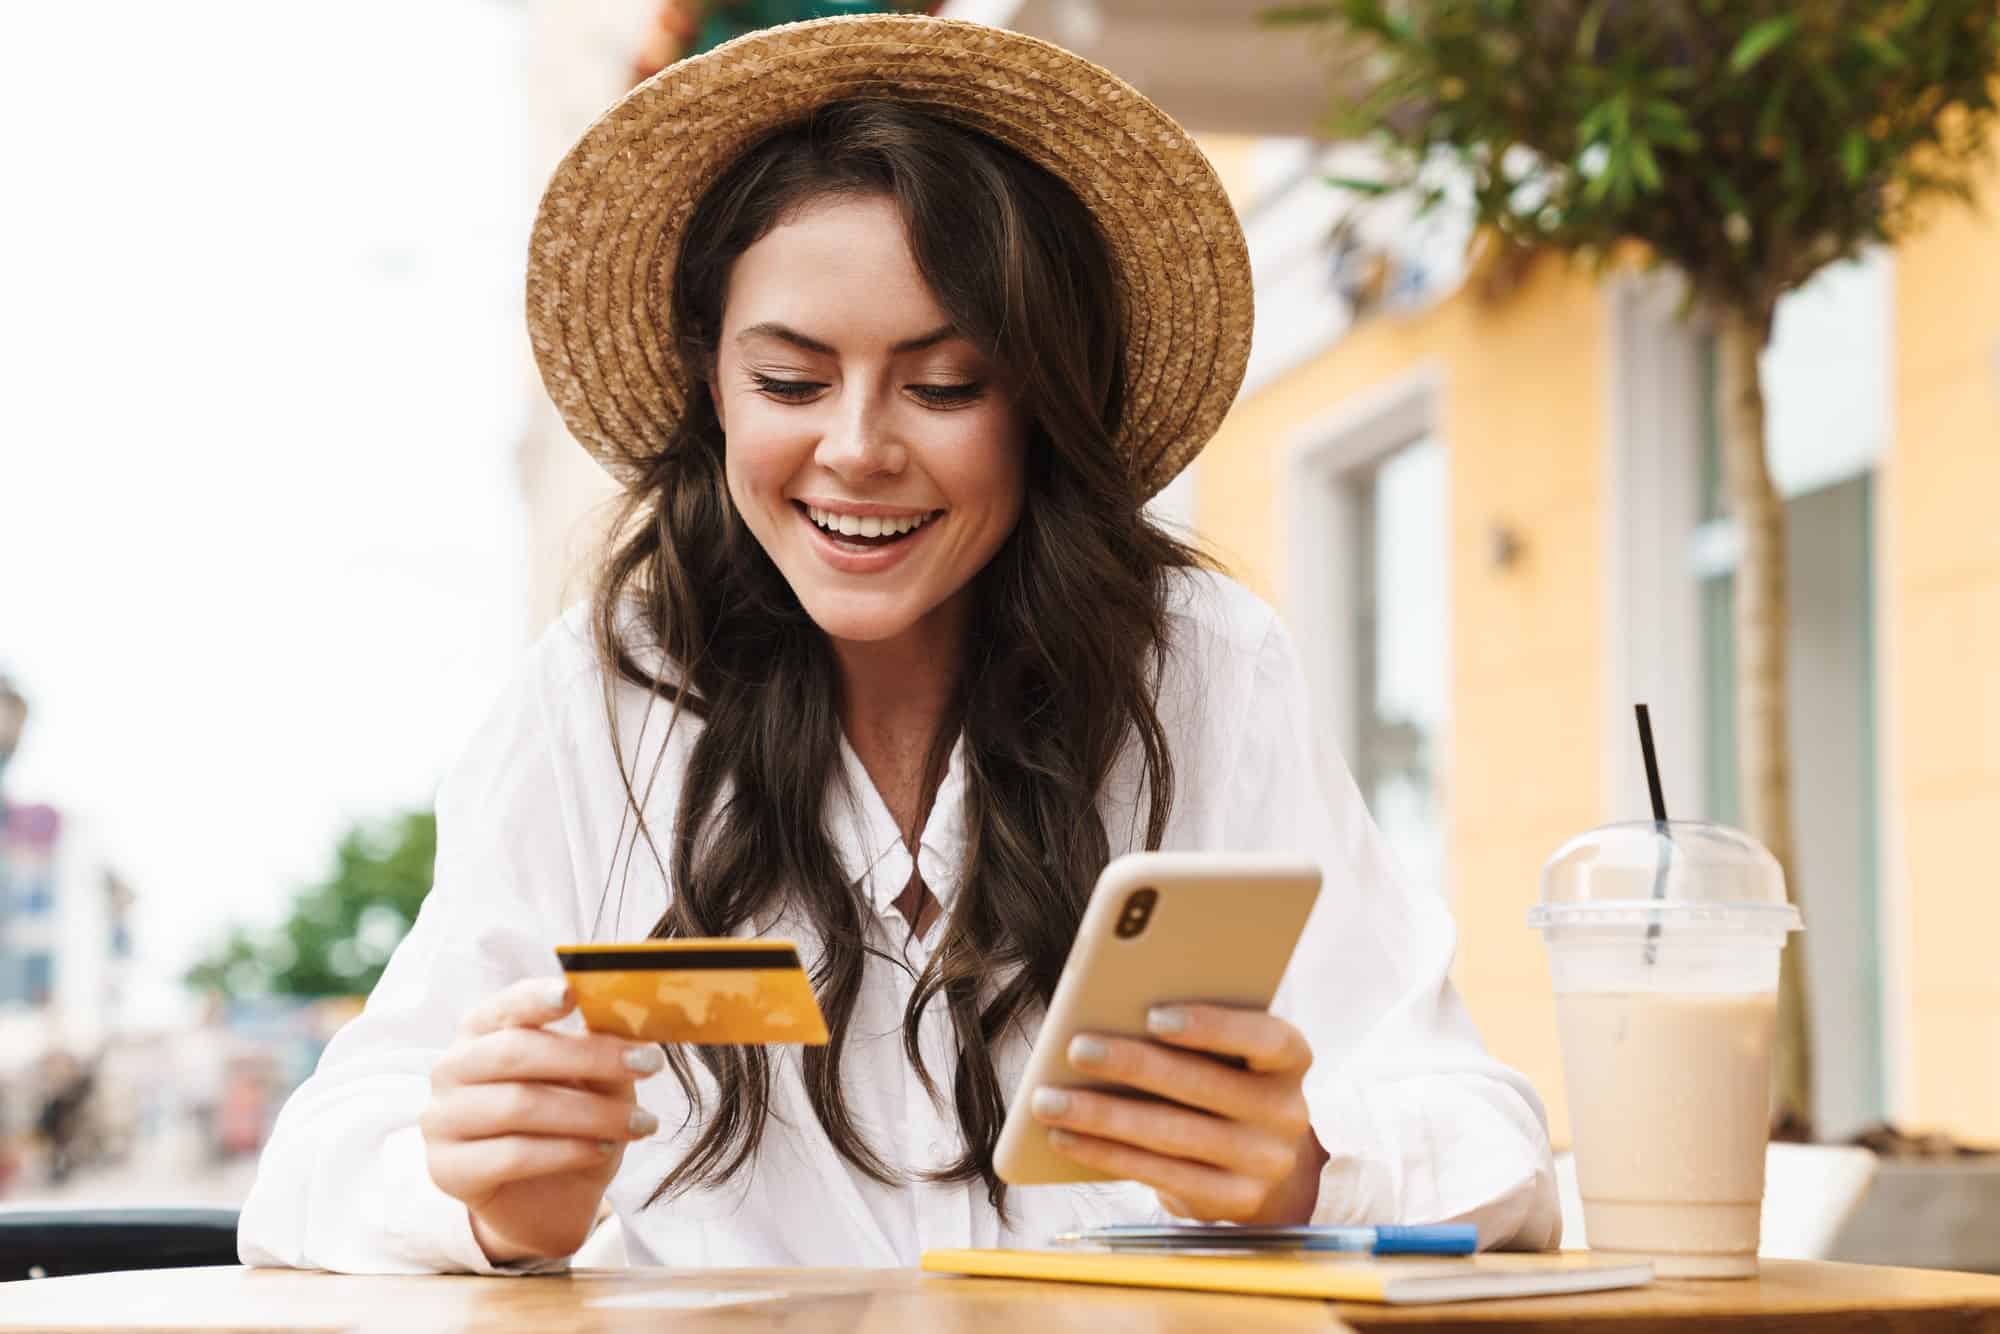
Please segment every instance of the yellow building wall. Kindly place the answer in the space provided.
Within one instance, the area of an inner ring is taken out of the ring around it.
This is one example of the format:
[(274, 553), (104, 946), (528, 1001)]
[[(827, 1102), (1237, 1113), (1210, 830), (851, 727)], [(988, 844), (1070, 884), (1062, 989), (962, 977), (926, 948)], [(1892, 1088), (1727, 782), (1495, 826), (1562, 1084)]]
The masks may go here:
[(1995, 172), (1980, 214), (1955, 206), (1940, 209), (1896, 255), (1893, 435), (1883, 494), (1883, 629), (1890, 637), (1887, 677), (1892, 815), (1890, 902), (1902, 904), (1892, 936), (1907, 1006), (1902, 1110), (1910, 1121), (2000, 1142), (2000, 863), (1994, 854), (2000, 831), (2000, 217), (2000, 172)]
[[(1366, 323), (1322, 355), (1240, 401), (1197, 465), (1197, 527), (1235, 576), (1284, 610), (1286, 547), (1303, 536), (1287, 532), (1282, 488), (1287, 452), (1301, 425), (1420, 368), (1439, 372), (1442, 444), (1446, 447), (1451, 541), (1452, 710), (1444, 766), (1452, 903), (1461, 934), (1456, 978), (1492, 1051), (1530, 1077), (1549, 1103), (1556, 1140), (1567, 1142), (1567, 1124), (1549, 978), (1540, 938), (1525, 926), (1543, 862), (1564, 839), (1601, 822), (1600, 702), (1608, 653), (1601, 609), (1602, 434), (1607, 372), (1603, 304), (1585, 277), (1545, 262), (1506, 305), (1490, 309), (1464, 293), (1420, 317)], [(1503, 522), (1524, 540), (1520, 559), (1504, 569), (1489, 562), (1489, 534)]]
[[(1492, 1049), (1532, 1078), (1549, 1103), (1558, 1144), (1568, 1136), (1547, 974), (1539, 943), (1522, 925), (1542, 860), (1566, 837), (1599, 822), (1602, 812), (1599, 703), (1611, 629), (1602, 623), (1603, 463), (1608, 364), (1604, 304), (1585, 278), (1544, 263), (1510, 303), (1489, 310), (1464, 292), (1422, 317), (1366, 323), (1320, 357), (1240, 401), (1198, 466), (1198, 523), (1204, 537), (1248, 585), (1284, 610), (1287, 533), (1283, 494), (1285, 454), (1302, 425), (1420, 368), (1439, 372), (1452, 520), (1452, 710), (1445, 769), (1453, 904), (1462, 937), (1456, 977)], [(2000, 212), (2000, 150), (1983, 214), (1943, 205), (1896, 255), (1892, 377), (1894, 436), (1880, 473), (1878, 641), (1886, 741), (1881, 790), (1888, 814), (1885, 962), (1903, 1047), (1891, 1094), (1899, 1119), (2000, 1143), (2000, 876), (1994, 850), (2000, 823)], [(1205, 141), (1234, 197), (1248, 198), (1248, 143)], [(1523, 560), (1506, 570), (1488, 564), (1489, 532), (1504, 521), (1526, 539)]]

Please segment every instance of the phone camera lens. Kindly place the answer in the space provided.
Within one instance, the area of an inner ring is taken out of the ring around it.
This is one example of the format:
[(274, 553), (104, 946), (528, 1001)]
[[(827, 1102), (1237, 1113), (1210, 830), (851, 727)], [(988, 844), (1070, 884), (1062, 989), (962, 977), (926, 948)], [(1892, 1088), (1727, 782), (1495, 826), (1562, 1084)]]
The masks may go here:
[(1129, 938), (1137, 936), (1145, 929), (1158, 896), (1157, 891), (1151, 888), (1143, 888), (1134, 891), (1126, 900), (1121, 910), (1115, 933), (1119, 938)]

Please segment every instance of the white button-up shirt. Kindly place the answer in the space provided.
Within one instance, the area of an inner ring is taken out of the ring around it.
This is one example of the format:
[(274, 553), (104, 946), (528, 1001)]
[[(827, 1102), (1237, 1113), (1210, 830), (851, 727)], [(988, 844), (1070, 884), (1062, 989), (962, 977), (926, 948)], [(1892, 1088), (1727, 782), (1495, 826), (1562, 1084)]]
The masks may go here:
[[(1322, 864), (1325, 883), (1272, 1009), (1303, 1030), (1315, 1054), (1304, 1088), (1315, 1132), (1327, 1153), (1315, 1222), (1476, 1221), (1484, 1245), (1554, 1246), (1561, 1231), (1543, 1108), (1530, 1085), (1487, 1055), (1447, 977), (1456, 936), (1444, 904), (1405, 883), (1344, 767), (1317, 736), (1293, 646), (1272, 610), (1225, 576), (1175, 575), (1167, 668), (1157, 695), (1177, 780), (1165, 849), (1304, 853)], [(582, 606), (547, 631), (439, 789), (435, 886), (360, 1016), (340, 1031), (278, 1119), (241, 1219), (243, 1261), (358, 1272), (493, 1271), (472, 1235), (466, 1209), (429, 1180), (418, 1123), (432, 1069), (473, 1004), (522, 977), (558, 974), (554, 945), (644, 938), (672, 892), (660, 861), (634, 839)], [(876, 1183), (836, 1153), (807, 1101), (797, 1047), (773, 1047), (772, 1111), (758, 1155), (728, 1184), (645, 1204), (690, 1141), (689, 1109), (671, 1072), (640, 1081), (636, 1096), (662, 1123), (656, 1136), (631, 1145), (609, 1190), (632, 1262), (684, 1266), (910, 1266), (926, 1248), (1041, 1244), (1052, 1234), (1091, 1222), (1161, 1218), (1154, 1193), (1135, 1183), (1013, 1188), (1003, 1220), (979, 1183)], [(914, 978), (938, 944), (956, 893), (964, 828), (962, 756), (954, 755), (913, 856), (853, 751), (842, 743), (843, 780), (827, 798), (827, 832), (873, 908), (870, 957), (841, 1069), (857, 1125), (885, 1159), (913, 1174), (955, 1160), (963, 1147), (952, 1098), (953, 1030), (941, 1003), (925, 1010), (920, 1042), (944, 1101), (934, 1104), (902, 1050), (901, 1023)], [(667, 849), (696, 718), (686, 714), (663, 739), (667, 706), (622, 681), (615, 692), (620, 740), (657, 847)], [(1100, 804), (1114, 855), (1143, 845), (1144, 821), (1130, 761), (1115, 771)], [(916, 866), (946, 912), (918, 939), (894, 905)], [(1011, 1035), (993, 1053), (1002, 1088), (1011, 1096), (1028, 1054), (1027, 1040)], [(797, 938), (810, 959), (811, 930), (789, 913), (760, 931)], [(716, 1088), (694, 1062), (711, 1106)]]

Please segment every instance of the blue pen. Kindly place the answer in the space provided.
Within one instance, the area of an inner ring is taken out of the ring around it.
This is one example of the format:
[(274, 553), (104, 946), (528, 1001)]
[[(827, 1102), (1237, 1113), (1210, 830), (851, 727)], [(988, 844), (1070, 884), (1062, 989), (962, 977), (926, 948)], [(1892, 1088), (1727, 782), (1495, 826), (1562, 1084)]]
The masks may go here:
[(1477, 1226), (1471, 1224), (1277, 1227), (1210, 1225), (1107, 1224), (1060, 1235), (1053, 1240), (1058, 1245), (1101, 1245), (1116, 1249), (1220, 1249), (1295, 1250), (1396, 1255), (1469, 1255), (1477, 1250)]
[(1470, 1224), (1425, 1225), (1364, 1227), (1331, 1227), (1323, 1230), (1331, 1236), (1327, 1243), (1308, 1242), (1307, 1249), (1366, 1252), (1381, 1255), (1409, 1254), (1470, 1255), (1476, 1251), (1478, 1241), (1477, 1226)]

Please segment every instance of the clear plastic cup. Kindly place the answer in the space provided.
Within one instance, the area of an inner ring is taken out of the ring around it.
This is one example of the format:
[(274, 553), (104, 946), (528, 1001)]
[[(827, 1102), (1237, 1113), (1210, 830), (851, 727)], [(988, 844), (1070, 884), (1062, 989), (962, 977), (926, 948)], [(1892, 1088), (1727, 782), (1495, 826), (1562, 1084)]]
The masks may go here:
[(1580, 1192), (1591, 1249), (1649, 1259), (1660, 1276), (1723, 1278), (1755, 1275), (1770, 1103), (1780, 957), (1789, 933), (1803, 928), (1775, 859), (1745, 832), (1709, 823), (1650, 821), (1610, 825), (1581, 835), (1560, 848), (1544, 867), (1542, 901), (1528, 916), (1549, 947)]

